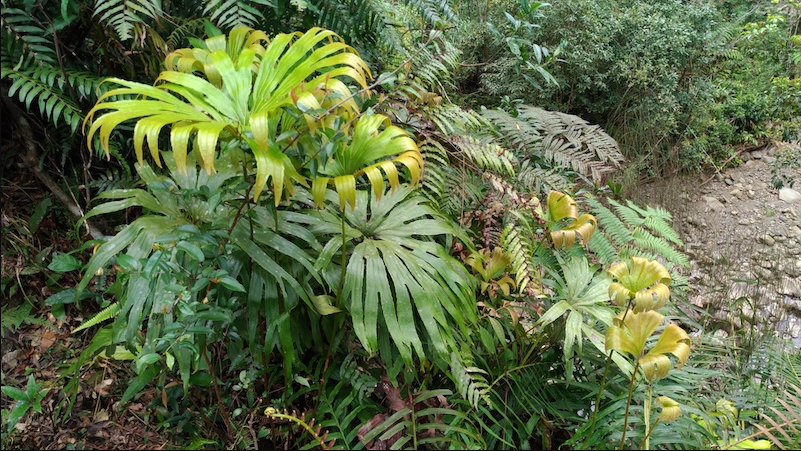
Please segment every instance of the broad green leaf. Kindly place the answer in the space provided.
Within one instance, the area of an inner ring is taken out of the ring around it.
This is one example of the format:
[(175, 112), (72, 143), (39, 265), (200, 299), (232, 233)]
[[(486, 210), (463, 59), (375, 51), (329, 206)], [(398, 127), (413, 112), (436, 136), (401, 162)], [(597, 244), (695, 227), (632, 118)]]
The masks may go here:
[(64, 273), (82, 268), (83, 267), (83, 263), (75, 257), (71, 255), (63, 253), (57, 253), (53, 258), (51, 262), (48, 266), (48, 269), (60, 273)]

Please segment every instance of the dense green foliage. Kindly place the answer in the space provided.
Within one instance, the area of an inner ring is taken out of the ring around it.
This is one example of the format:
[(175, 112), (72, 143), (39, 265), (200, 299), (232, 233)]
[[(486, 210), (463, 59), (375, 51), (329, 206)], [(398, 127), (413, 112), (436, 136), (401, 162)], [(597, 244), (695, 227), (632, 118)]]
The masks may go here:
[[(31, 255), (19, 238), (11, 248), (44, 272), (51, 295), (35, 304), (55, 318), (84, 317), (71, 334), (86, 334), (85, 347), (62, 367), (58, 387), (3, 374), (4, 447), (15, 447), (14, 425), (25, 415), (48, 414), (54, 425), (65, 426), (86, 399), (81, 372), (105, 361), (123, 368), (118, 408), (136, 401), (149, 404), (147, 422), (194, 447), (296, 449), (578, 449), (798, 447), (800, 355), (767, 338), (717, 339), (683, 311), (689, 263), (668, 211), (623, 200), (608, 178), (626, 164), (659, 171), (735, 164), (737, 148), (798, 138), (801, 97), (798, 3), (565, 0), (550, 5), (531, 2), (312, 0), (158, 1), (2, 0), (2, 95), (4, 119), (2, 168), (30, 171), (80, 217), (75, 227), (101, 223), (102, 233), (62, 253)], [(25, 323), (43, 323), (26, 303), (8, 308), (4, 299), (2, 328), (13, 331)], [(52, 201), (38, 203), (25, 227), (4, 218), (3, 228), (34, 232)], [(20, 280), (3, 275), (3, 299), (24, 296)], [(61, 174), (67, 186), (59, 188), (49, 174)], [(782, 185), (794, 182), (776, 171)], [(45, 408), (45, 396), (60, 395)]]

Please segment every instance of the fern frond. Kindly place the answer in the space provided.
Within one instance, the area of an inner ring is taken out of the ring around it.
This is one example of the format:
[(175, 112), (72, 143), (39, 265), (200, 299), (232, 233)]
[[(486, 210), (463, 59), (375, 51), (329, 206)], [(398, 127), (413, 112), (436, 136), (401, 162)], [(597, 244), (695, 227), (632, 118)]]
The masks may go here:
[(466, 367), (461, 363), (459, 358), (456, 353), (452, 353), (450, 369), (459, 394), (471, 404), (475, 408), (479, 408), (479, 403), (482, 401), (488, 405), (492, 404), (489, 397), (489, 385), (486, 379), (487, 372), (479, 368), (471, 366)]
[(271, 7), (272, 3), (267, 0), (208, 0), (204, 9), (203, 14), (208, 15), (210, 20), (218, 27), (223, 30), (228, 30), (242, 26), (250, 28), (255, 28), (260, 21), (264, 20), (264, 14), (252, 5), (259, 5), (265, 7)]
[(617, 169), (624, 159), (614, 139), (607, 135), (598, 125), (593, 125), (574, 115), (549, 111), (534, 107), (524, 105), (519, 108), (519, 115), (515, 117), (501, 110), (488, 110), (483, 113), (496, 127), (501, 137), (510, 144), (510, 148), (515, 148), (522, 152), (521, 159), (544, 160), (552, 165), (575, 171), (585, 176), (591, 177), (595, 183), (599, 183), (606, 174)]
[(361, 415), (369, 406), (361, 400), (357, 391), (351, 390), (347, 378), (338, 382), (336, 386), (320, 391), (320, 408), (316, 416), (319, 420), (319, 425), (328, 432), (327, 439), (332, 440), (341, 445), (341, 449), (353, 449), (358, 442), (357, 435), (361, 421)]
[[(410, 403), (410, 407), (405, 407), (397, 411), (379, 424), (373, 425), (368, 423), (360, 429), (366, 431), (360, 437), (366, 448), (373, 448), (377, 446), (386, 446), (396, 449), (461, 448), (466, 436), (475, 443), (481, 443), (481, 438), (475, 433), (476, 427), (460, 427), (460, 424), (470, 423), (470, 419), (463, 413), (448, 406), (447, 397), (452, 396), (452, 391), (445, 389), (438, 390), (428, 390), (416, 393)], [(395, 435), (399, 433), (398, 440), (388, 443)]]
[(598, 219), (600, 237), (588, 241), (588, 248), (595, 253), (603, 264), (611, 263), (612, 248), (616, 248), (617, 252), (613, 259), (629, 257), (633, 255), (651, 259), (660, 258), (667, 262), (689, 268), (689, 259), (675, 247), (683, 245), (677, 232), (668, 223), (672, 218), (668, 212), (662, 209), (650, 207), (642, 208), (630, 201), (625, 206), (613, 199), (607, 199), (608, 203), (614, 207), (614, 211), (592, 196), (587, 196), (584, 201), (591, 207), (590, 212)]
[(116, 317), (120, 311), (120, 307), (119, 303), (114, 303), (99, 312), (91, 318), (85, 321), (75, 329), (72, 332), (73, 334), (98, 324), (109, 319)]
[(460, 159), (469, 166), (477, 167), (482, 172), (487, 170), (500, 174), (514, 176), (514, 168), (517, 164), (515, 156), (496, 144), (486, 139), (480, 139), (470, 136), (454, 136), (450, 141), (455, 147), (453, 154), (455, 158)]
[(119, 38), (123, 41), (133, 38), (131, 34), (136, 23), (144, 23), (142, 16), (153, 20), (163, 15), (161, 7), (161, 0), (96, 0), (94, 14), (101, 23), (106, 23), (113, 27)]
[(489, 125), (483, 117), (470, 110), (465, 110), (453, 104), (443, 104), (430, 107), (424, 109), (425, 116), (431, 120), (436, 125), (438, 130), (447, 136), (462, 135), (469, 130), (482, 128)]
[[(18, 70), (3, 66), (0, 70), (0, 78), (13, 80), (9, 90), (9, 96), (15, 96), (29, 109), (35, 99), (40, 114), (57, 126), (60, 119), (70, 126), (71, 132), (75, 132), (83, 119), (84, 114), (71, 97), (65, 94), (65, 85), (67, 81), (59, 69), (48, 66), (33, 67), (26, 70)], [(92, 82), (80, 83), (92, 79), (90, 75), (74, 76), (75, 86), (83, 93)]]
[[(0, 11), (0, 22), (4, 31), (3, 39), (5, 46), (12, 42), (18, 49), (19, 56), (13, 55), (14, 60), (20, 58), (25, 59), (32, 58), (37, 65), (46, 64), (56, 64), (57, 57), (51, 33), (42, 28), (39, 21), (28, 12), (17, 8), (3, 7)], [(27, 66), (32, 65), (29, 61), (22, 65)]]
[(521, 165), (517, 177), (518, 183), (524, 188), (543, 195), (552, 190), (559, 190), (571, 185), (571, 181), (561, 172), (555, 169), (539, 167), (530, 160), (525, 160)]
[[(534, 271), (533, 252), (533, 246), (526, 237), (531, 234), (523, 235), (520, 229), (530, 229), (524, 216), (518, 213), (516, 216), (516, 222), (507, 224), (502, 233), (500, 239), (501, 247), (512, 257), (511, 272), (515, 278), (515, 283), (519, 293), (524, 293), (529, 286), (536, 280), (537, 275)], [(520, 223), (526, 223), (526, 227), (520, 227)]]
[[(794, 392), (784, 391), (783, 396), (776, 397), (784, 411), (770, 405), (767, 406), (775, 417), (766, 411), (762, 412), (761, 418), (771, 425), (768, 426), (754, 422), (753, 426), (759, 431), (753, 434), (727, 446), (722, 449), (731, 449), (741, 442), (762, 436), (767, 437), (778, 449), (797, 449), (801, 443), (801, 388), (795, 385), (790, 385)], [(793, 404), (789, 403), (782, 398), (788, 398)]]
[(424, 24), (434, 28), (444, 28), (447, 23), (453, 22), (456, 16), (449, 4), (448, 0), (407, 0), (407, 3), (415, 8), (420, 14)]
[(24, 323), (29, 324), (34, 324), (47, 327), (56, 331), (56, 327), (51, 323), (41, 318), (31, 315), (32, 304), (26, 302), (18, 306), (9, 308), (7, 304), (0, 306), (0, 337), (5, 337), (6, 328), (13, 333)]
[(366, 60), (371, 60), (401, 53), (403, 49), (401, 36), (395, 26), (390, 22), (393, 12), (387, 10), (383, 3), (366, 0), (348, 0), (342, 1), (314, 0), (313, 3), (319, 12), (316, 17), (318, 25), (334, 31), (347, 42), (359, 49), (360, 53)]
[(186, 44), (186, 38), (189, 36), (195, 36), (200, 34), (204, 27), (204, 18), (195, 18), (187, 21), (181, 24), (166, 37), (165, 44), (168, 51), (173, 51), (178, 48), (183, 48)]

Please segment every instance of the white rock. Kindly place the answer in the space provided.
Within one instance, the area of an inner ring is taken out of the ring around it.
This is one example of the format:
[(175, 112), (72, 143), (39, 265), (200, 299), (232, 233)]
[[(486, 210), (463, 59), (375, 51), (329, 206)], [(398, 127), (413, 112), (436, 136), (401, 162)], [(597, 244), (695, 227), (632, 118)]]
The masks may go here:
[(801, 193), (800, 193), (794, 189), (785, 187), (785, 188), (780, 189), (779, 194), (779, 199), (785, 202), (792, 203), (801, 203)]

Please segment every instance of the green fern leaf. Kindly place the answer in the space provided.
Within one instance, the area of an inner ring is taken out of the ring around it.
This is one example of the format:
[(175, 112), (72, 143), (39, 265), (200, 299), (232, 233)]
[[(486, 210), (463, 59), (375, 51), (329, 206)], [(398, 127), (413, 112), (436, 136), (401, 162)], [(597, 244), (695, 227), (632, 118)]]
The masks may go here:
[(133, 38), (132, 34), (135, 24), (140, 23), (144, 23), (142, 17), (154, 19), (163, 15), (161, 7), (161, 0), (96, 0), (94, 14), (101, 23), (106, 23), (113, 27), (121, 41), (123, 41)]
[(73, 334), (98, 324), (109, 319), (116, 317), (120, 311), (120, 307), (118, 303), (114, 303), (99, 312), (91, 318), (85, 321), (75, 329), (72, 332)]
[(5, 32), (2, 40), (11, 39), (19, 46), (20, 55), (34, 59), (35, 64), (25, 63), (24, 66), (47, 64), (56, 64), (57, 58), (51, 33), (41, 27), (40, 22), (27, 11), (20, 9), (3, 7), (0, 11), (0, 23)]

